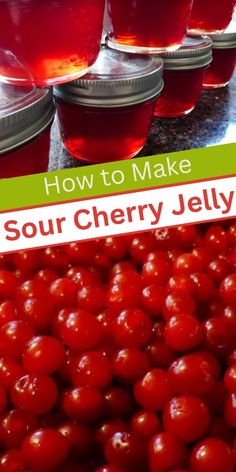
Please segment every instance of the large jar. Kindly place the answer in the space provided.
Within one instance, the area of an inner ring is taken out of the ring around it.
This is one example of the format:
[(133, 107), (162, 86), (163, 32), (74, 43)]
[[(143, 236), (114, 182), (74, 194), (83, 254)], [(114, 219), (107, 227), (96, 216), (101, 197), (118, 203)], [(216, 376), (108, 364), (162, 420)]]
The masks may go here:
[(54, 116), (54, 109), (52, 91), (47, 89), (33, 89), (5, 84), (0, 84), (0, 178), (14, 177), (47, 171), (49, 158), (50, 138), (50, 129)]
[(195, 38), (187, 37), (182, 47), (177, 51), (167, 53), (161, 56), (164, 62), (164, 69), (163, 73), (164, 87), (162, 94), (156, 105), (155, 111), (155, 115), (159, 117), (167, 118), (184, 116), (192, 111), (195, 107), (201, 93), (203, 77), (206, 68), (210, 63), (212, 59), (212, 43), (210, 39), (201, 37)]
[(194, 0), (191, 14), (189, 22), (188, 27), (189, 32), (193, 33), (202, 34), (207, 34), (223, 32), (228, 26), (232, 18), (234, 9), (236, 4), (236, 0)]
[(133, 0), (108, 0), (108, 12), (110, 23), (109, 46), (115, 49), (131, 52), (144, 53), (157, 53), (163, 51), (177, 49), (182, 43), (185, 37), (187, 25), (193, 0), (170, 0), (166, 1), (160, 0)]
[(54, 88), (58, 118), (62, 137), (65, 146), (74, 157), (87, 162), (96, 163), (118, 160), (131, 158), (138, 153), (145, 143), (150, 127), (156, 101), (163, 87), (162, 76), (162, 60), (153, 57), (132, 55), (103, 48), (97, 61), (86, 76), (71, 83), (58, 86)]
[(95, 61), (99, 52), (102, 30), (104, 7), (105, 0), (0, 0), (0, 17), (1, 21), (0, 34), (0, 74), (10, 83), (32, 82), (37, 86), (44, 86), (56, 84), (72, 80), (84, 74)]
[(235, 69), (236, 61), (236, 22), (232, 22), (231, 27), (227, 29), (225, 33), (216, 34), (211, 36), (213, 43), (213, 59), (211, 64), (209, 68), (205, 71), (203, 81), (203, 89), (210, 89), (221, 88), (228, 85), (233, 75)]

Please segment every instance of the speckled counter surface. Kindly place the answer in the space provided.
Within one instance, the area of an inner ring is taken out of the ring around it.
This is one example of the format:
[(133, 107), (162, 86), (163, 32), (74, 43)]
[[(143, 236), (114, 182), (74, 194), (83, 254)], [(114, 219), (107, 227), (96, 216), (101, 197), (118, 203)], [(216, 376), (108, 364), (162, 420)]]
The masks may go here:
[[(148, 141), (139, 156), (151, 155), (202, 147), (233, 142), (236, 142), (236, 72), (234, 78), (229, 87), (215, 91), (203, 91), (199, 102), (195, 110), (189, 115), (183, 118), (173, 119), (162, 119), (154, 118), (151, 129)], [(82, 164), (78, 160), (71, 157), (62, 146), (60, 141), (56, 122), (52, 130), (52, 137), (49, 170), (55, 170), (72, 167), (80, 166)]]

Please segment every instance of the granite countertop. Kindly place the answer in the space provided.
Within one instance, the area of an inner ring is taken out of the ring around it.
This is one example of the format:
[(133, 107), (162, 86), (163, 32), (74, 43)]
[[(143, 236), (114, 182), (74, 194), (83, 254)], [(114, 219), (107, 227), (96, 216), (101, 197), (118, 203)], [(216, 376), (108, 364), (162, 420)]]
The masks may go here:
[[(193, 112), (185, 117), (173, 119), (164, 119), (154, 118), (151, 129), (148, 141), (139, 156), (144, 156), (210, 146), (215, 145), (236, 142), (236, 72), (229, 86), (225, 88), (214, 91), (203, 91), (199, 103)], [(56, 122), (55, 122), (52, 129), (51, 150), (49, 167), (49, 171), (80, 166), (81, 162), (71, 157), (61, 144)]]

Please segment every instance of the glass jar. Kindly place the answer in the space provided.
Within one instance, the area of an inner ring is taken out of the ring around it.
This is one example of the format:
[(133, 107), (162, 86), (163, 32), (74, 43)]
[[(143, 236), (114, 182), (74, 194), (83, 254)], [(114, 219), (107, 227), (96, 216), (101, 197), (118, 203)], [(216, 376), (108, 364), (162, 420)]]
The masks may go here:
[(85, 74), (87, 70), (95, 61), (99, 53), (105, 0), (0, 0), (0, 16), (1, 20), (0, 37), (0, 74), (10, 83), (32, 82), (37, 86), (46, 86), (66, 82)]
[(47, 171), (49, 158), (50, 136), (50, 129), (54, 116), (54, 109), (52, 91), (47, 89), (34, 89), (5, 84), (0, 84), (0, 178), (14, 177)]
[(210, 63), (212, 59), (212, 43), (210, 39), (201, 37), (197, 38), (187, 37), (182, 47), (177, 51), (167, 53), (161, 56), (164, 62), (164, 69), (163, 73), (164, 85), (163, 91), (156, 105), (155, 112), (155, 116), (168, 118), (173, 117), (178, 117), (183, 116), (191, 112), (195, 107), (200, 95), (201, 91), (204, 71)]
[(205, 71), (203, 79), (203, 89), (210, 89), (221, 88), (228, 85), (233, 75), (236, 63), (236, 22), (232, 22), (232, 27), (228, 28), (225, 33), (218, 34), (210, 36), (213, 42), (213, 59), (211, 64), (209, 68)]
[(137, 53), (145, 53), (149, 54), (178, 49), (182, 43), (185, 37), (188, 21), (192, 5), (192, 0), (170, 0), (166, 1), (160, 0), (149, 0), (147, 6), (147, 0), (108, 0), (108, 10), (110, 25), (109, 46), (115, 49)]
[(141, 150), (147, 138), (156, 101), (163, 87), (162, 76), (162, 60), (154, 57), (131, 55), (102, 48), (97, 61), (88, 74), (77, 81), (54, 88), (58, 118), (62, 137), (65, 146), (72, 155), (81, 160), (92, 163), (98, 163), (131, 158)]
[(217, 33), (225, 31), (231, 21), (236, 3), (236, 0), (194, 0), (192, 9), (188, 25), (188, 30), (190, 33), (203, 34), (210, 34)]

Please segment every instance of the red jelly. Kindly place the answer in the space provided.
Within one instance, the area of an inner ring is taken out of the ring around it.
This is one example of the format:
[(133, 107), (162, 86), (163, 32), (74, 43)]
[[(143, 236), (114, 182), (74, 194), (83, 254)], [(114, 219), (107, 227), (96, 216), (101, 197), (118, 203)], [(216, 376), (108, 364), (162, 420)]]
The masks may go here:
[(13, 85), (1, 84), (0, 90), (0, 178), (4, 178), (25, 175), (47, 171), (49, 156), (50, 134), (50, 128), (54, 115), (54, 109), (52, 95), (51, 91), (47, 89), (32, 89), (24, 87), (17, 87)]
[(194, 0), (189, 22), (188, 25), (188, 31), (196, 33), (214, 33), (221, 32), (225, 31), (230, 22), (232, 18), (234, 9), (236, 4), (236, 0)]
[(38, 86), (51, 85), (68, 81), (81, 76), (95, 61), (99, 52), (102, 29), (104, 6), (105, 0), (20, 0), (14, 1), (0, 0), (0, 9), (1, 26), (0, 31), (0, 51), (6, 51), (0, 53), (0, 75), (4, 76), (7, 81), (11, 83), (32, 81)]
[(84, 161), (95, 163), (132, 158), (137, 154), (143, 146), (147, 137), (157, 97), (160, 93), (163, 86), (162, 77), (162, 62), (159, 58), (131, 55), (103, 48), (97, 61), (88, 74), (81, 79), (62, 86), (55, 87), (56, 105), (62, 138), (65, 146), (72, 155)]
[(110, 19), (110, 25), (109, 46), (121, 50), (140, 53), (152, 53), (177, 49), (182, 43), (185, 37), (187, 25), (192, 5), (192, 0), (174, 0), (170, 1), (156, 0), (149, 0), (147, 6), (147, 0), (108, 0), (108, 11)]
[(190, 113), (195, 107), (201, 92), (203, 76), (206, 66), (211, 62), (212, 56), (212, 45), (211, 40), (204, 38), (192, 38), (188, 37), (185, 41), (183, 45), (178, 51), (166, 53), (162, 57), (164, 61), (164, 70), (163, 74), (164, 82), (164, 88), (160, 98), (157, 102), (155, 110), (155, 116), (162, 117), (179, 117)]
[(228, 85), (233, 75), (236, 63), (236, 30), (234, 25), (234, 32), (228, 31), (224, 33), (214, 35), (213, 34), (211, 38), (213, 42), (213, 60), (209, 68), (205, 72), (203, 80), (203, 89), (212, 89), (224, 87)]

